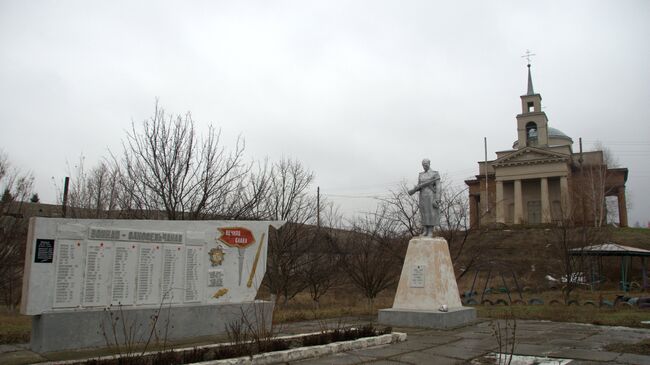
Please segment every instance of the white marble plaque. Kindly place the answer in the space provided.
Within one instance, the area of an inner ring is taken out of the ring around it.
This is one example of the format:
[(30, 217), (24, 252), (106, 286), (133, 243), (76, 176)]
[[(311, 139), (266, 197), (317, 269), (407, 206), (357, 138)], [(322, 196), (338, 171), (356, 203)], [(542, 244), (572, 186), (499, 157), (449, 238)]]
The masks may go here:
[(179, 303), (182, 301), (184, 292), (183, 289), (183, 247), (180, 245), (163, 245), (163, 256), (161, 293), (162, 297), (161, 299), (163, 303)]
[(201, 302), (202, 292), (201, 278), (203, 274), (203, 258), (204, 250), (202, 246), (186, 246), (185, 275), (185, 293), (184, 302)]
[[(266, 269), (266, 244), (259, 252), (256, 248), (237, 250), (244, 242), (236, 240), (243, 237), (260, 239), (267, 234), (269, 226), (279, 227), (285, 222), (273, 221), (185, 221), (76, 219), (35, 217), (30, 223), (24, 263), (25, 264), (21, 312), (30, 316), (69, 310), (94, 310), (106, 306), (122, 306), (126, 309), (164, 305), (179, 306), (203, 304), (236, 303), (253, 300)], [(230, 237), (224, 232), (236, 232), (242, 236)], [(253, 264), (257, 270), (251, 279)], [(241, 286), (238, 280), (241, 264)]]
[(161, 294), (160, 289), (162, 270), (162, 249), (160, 244), (139, 243), (139, 253), (137, 269), (137, 279), (136, 304), (156, 304), (160, 303)]
[(111, 304), (116, 305), (133, 305), (135, 302), (136, 276), (138, 261), (138, 257), (137, 244), (133, 243), (128, 243), (118, 242), (114, 244), (114, 253), (112, 283), (112, 287)]
[(409, 286), (413, 288), (424, 288), (425, 286), (425, 279), (426, 265), (414, 265), (411, 271), (410, 280)]
[(53, 308), (59, 308), (78, 307), (81, 303), (81, 297), (83, 277), (83, 247), (81, 241), (73, 240), (58, 240), (55, 245), (55, 258), (56, 264), (55, 268), (54, 297)]
[(112, 243), (97, 241), (88, 241), (86, 247), (84, 280), (83, 305), (88, 307), (95, 306), (104, 306), (108, 304), (108, 295), (112, 265)]

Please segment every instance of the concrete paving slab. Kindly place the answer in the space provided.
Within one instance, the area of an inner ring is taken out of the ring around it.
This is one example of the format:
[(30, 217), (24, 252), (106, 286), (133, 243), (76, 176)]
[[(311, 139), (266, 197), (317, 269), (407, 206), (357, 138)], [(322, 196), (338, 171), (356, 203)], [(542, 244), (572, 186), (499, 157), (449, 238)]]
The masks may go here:
[(603, 344), (596, 342), (590, 341), (586, 339), (582, 340), (553, 339), (547, 342), (559, 348), (576, 349), (585, 349), (592, 350), (597, 349)]
[(621, 355), (618, 353), (603, 351), (598, 351), (579, 349), (559, 349), (557, 352), (557, 356), (567, 358), (594, 361), (607, 362), (611, 362), (618, 358)]
[(409, 333), (409, 335), (416, 336), (446, 336), (455, 335), (456, 331), (444, 330), (419, 329), (414, 328), (398, 327), (400, 328), (393, 328), (394, 331), (403, 332)]
[(385, 360), (377, 360), (379, 361), (374, 361), (368, 362), (368, 364), (379, 365), (401, 365), (405, 364), (404, 362)]
[(414, 341), (410, 341), (410, 338), (407, 337), (407, 340), (402, 342), (398, 343), (389, 344), (390, 347), (404, 350), (405, 352), (418, 351), (425, 349), (431, 348), (440, 344), (431, 344), (422, 342)]
[(557, 338), (550, 336), (546, 333), (539, 334), (539, 333), (534, 334), (528, 333), (521, 333), (517, 329), (516, 338), (517, 343), (525, 343), (534, 344), (545, 343), (551, 340), (555, 340)]
[(428, 353), (418, 352), (414, 352), (406, 354), (400, 355), (391, 358), (391, 360), (398, 361), (402, 363), (410, 364), (415, 365), (430, 364), (441, 365), (450, 365), (461, 364), (465, 361), (436, 355)]
[(549, 340), (553, 339), (576, 340), (582, 340), (594, 335), (596, 333), (589, 333), (571, 332), (551, 331), (547, 333), (547, 337)]
[(642, 340), (650, 338), (650, 330), (646, 330), (645, 332), (633, 331), (612, 331), (604, 330), (604, 331), (594, 336), (599, 336), (601, 335), (609, 339), (614, 339), (622, 341), (638, 342)]
[(515, 346), (514, 353), (517, 354), (522, 355), (539, 356), (543, 357), (548, 356), (554, 356), (558, 352), (557, 348), (549, 344), (529, 344), (517, 343)]
[(318, 358), (308, 359), (295, 362), (291, 362), (290, 364), (298, 364), (305, 365), (303, 364), (316, 365), (350, 365), (355, 364), (362, 363), (375, 360), (375, 359), (354, 354), (346, 353), (338, 353), (335, 354)]
[(452, 346), (464, 348), (472, 350), (478, 350), (493, 351), (497, 348), (498, 344), (494, 338), (486, 338), (484, 339), (466, 339), (461, 341), (455, 342), (451, 344)]
[(462, 342), (457, 346), (446, 345), (438, 346), (421, 352), (432, 355), (439, 356), (461, 360), (469, 360), (479, 356), (484, 355), (491, 351), (483, 348), (470, 348), (462, 347)]
[(609, 336), (603, 333), (598, 335), (590, 336), (587, 340), (595, 344), (599, 344), (603, 346), (607, 344), (614, 343), (633, 344), (641, 341), (642, 339), (627, 337), (617, 337)]
[(650, 364), (650, 356), (647, 356), (635, 354), (622, 354), (614, 360), (618, 363), (625, 364)]
[(451, 344), (458, 341), (463, 339), (459, 337), (435, 336), (425, 336), (413, 335), (409, 333), (406, 343), (410, 342), (429, 345), (429, 347), (437, 345), (447, 344)]
[(456, 333), (453, 335), (467, 339), (479, 339), (488, 338), (493, 336), (492, 332), (487, 333), (485, 332), (471, 332), (466, 332)]
[(425, 345), (414, 343), (409, 343), (406, 341), (401, 343), (393, 345), (388, 345), (370, 348), (355, 350), (349, 353), (367, 357), (380, 358), (386, 358), (391, 357), (395, 355), (418, 351), (433, 347), (430, 345)]

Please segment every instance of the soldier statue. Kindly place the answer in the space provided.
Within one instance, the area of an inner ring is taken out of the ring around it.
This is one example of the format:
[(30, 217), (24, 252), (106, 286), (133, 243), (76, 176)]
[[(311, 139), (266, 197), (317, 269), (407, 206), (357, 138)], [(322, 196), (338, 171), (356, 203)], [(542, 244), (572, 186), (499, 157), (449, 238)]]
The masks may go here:
[(439, 225), (440, 213), (439, 214), (440, 194), (440, 177), (438, 172), (430, 169), (430, 159), (423, 159), (422, 164), (424, 171), (419, 173), (418, 184), (412, 189), (408, 191), (409, 195), (413, 195), (414, 193), (419, 191), (419, 207), (423, 229), (422, 236), (427, 237), (433, 237), (433, 232), (434, 226)]

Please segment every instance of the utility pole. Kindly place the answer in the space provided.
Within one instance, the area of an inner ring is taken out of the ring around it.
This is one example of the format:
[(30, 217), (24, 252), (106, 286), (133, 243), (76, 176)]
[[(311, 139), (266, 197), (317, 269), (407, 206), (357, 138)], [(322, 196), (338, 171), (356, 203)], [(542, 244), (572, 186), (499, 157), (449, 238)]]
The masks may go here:
[[(583, 155), (583, 150), (582, 139), (583, 138), (579, 137), (579, 154), (580, 176), (582, 185), (581, 190), (583, 190), (586, 188), (585, 181), (585, 177), (583, 167), (584, 160)], [(584, 191), (581, 191), (580, 198), (581, 202), (582, 214), (582, 223), (585, 227), (587, 225), (586, 220), (586, 209)], [(589, 182), (592, 183), (594, 182)]]
[(62, 215), (65, 219), (66, 216), (67, 208), (68, 195), (69, 187), (69, 177), (65, 177), (64, 184), (64, 188), (62, 206)]
[(485, 212), (488, 213), (489, 211), (489, 203), (488, 174), (488, 170), (487, 149), (487, 137), (484, 137), (484, 152), (485, 154), (484, 159), (485, 185)]
[(317, 187), (317, 228), (321, 229), (320, 228), (320, 187)]

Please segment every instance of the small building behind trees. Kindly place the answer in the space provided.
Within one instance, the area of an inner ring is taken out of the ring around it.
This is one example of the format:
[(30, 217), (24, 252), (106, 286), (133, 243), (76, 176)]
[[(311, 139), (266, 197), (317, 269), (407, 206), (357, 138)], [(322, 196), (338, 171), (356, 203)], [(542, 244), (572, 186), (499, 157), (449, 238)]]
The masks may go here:
[(472, 179), (465, 181), (469, 191), (470, 227), (476, 227), (495, 224), (525, 224), (532, 225), (562, 222), (592, 226), (606, 225), (608, 216), (607, 197), (616, 196), (617, 204), (610, 210), (618, 210), (618, 224), (623, 227), (628, 226), (625, 193), (625, 185), (628, 175), (628, 168), (613, 168), (605, 151), (574, 152), (572, 138), (555, 128), (549, 126), (547, 117), (541, 106), (542, 95), (534, 92), (529, 63), (527, 93), (521, 96), (521, 113), (517, 115), (517, 138), (511, 149), (496, 152), (496, 160), (479, 162), (479, 173)]

